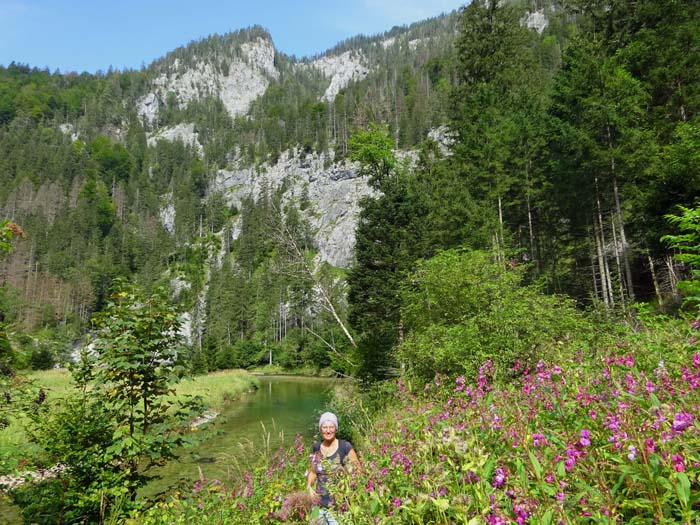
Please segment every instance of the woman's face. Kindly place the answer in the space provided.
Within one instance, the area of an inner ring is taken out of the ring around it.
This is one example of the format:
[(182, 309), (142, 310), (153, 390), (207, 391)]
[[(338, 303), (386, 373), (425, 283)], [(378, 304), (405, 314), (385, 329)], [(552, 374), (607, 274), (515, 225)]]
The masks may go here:
[(322, 436), (325, 441), (331, 441), (335, 438), (336, 430), (335, 425), (331, 422), (324, 422), (321, 426), (321, 432)]

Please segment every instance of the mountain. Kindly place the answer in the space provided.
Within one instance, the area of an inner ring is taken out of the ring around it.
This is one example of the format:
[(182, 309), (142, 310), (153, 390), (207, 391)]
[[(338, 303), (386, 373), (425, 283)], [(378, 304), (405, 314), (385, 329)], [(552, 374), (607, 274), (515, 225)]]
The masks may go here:
[(654, 300), (665, 308), (677, 304), (678, 296), (665, 297), (684, 273), (660, 239), (668, 230), (663, 216), (694, 204), (699, 192), (693, 172), (698, 113), (696, 3), (682, 0), (677, 10), (665, 10), (654, 0), (636, 2), (517, 0), (509, 2), (473, 2), (465, 9), (377, 35), (354, 37), (316, 56), (299, 59), (278, 52), (267, 30), (254, 27), (189, 43), (138, 71), (110, 71), (99, 75), (51, 73), (15, 63), (0, 69), (0, 212), (27, 232), (1, 266), (0, 308), (18, 332), (16, 344), (32, 354), (36, 345), (47, 344), (57, 358), (69, 353), (71, 343), (89, 329), (91, 315), (105, 309), (114, 277), (126, 277), (148, 288), (167, 282), (186, 315), (191, 369), (250, 366), (274, 359), (279, 364), (353, 370), (352, 356), (375, 366), (355, 349), (357, 335), (365, 351), (386, 357), (377, 367), (390, 367), (391, 347), (405, 336), (398, 292), (419, 261), (454, 247), (492, 251), (503, 261), (527, 268), (527, 279), (588, 306), (627, 311), (634, 300)]
[[(312, 273), (328, 268), (346, 269), (353, 261), (354, 232), (361, 199), (374, 193), (345, 156), (351, 130), (378, 119), (388, 122), (398, 147), (411, 148), (445, 122), (447, 65), (456, 33), (456, 12), (371, 37), (356, 36), (317, 56), (297, 60), (276, 51), (270, 35), (259, 26), (205, 38), (174, 50), (141, 71), (108, 72), (104, 75), (58, 75), (15, 64), (0, 70), (4, 82), (0, 105), (3, 127), (0, 137), (4, 153), (0, 207), (4, 216), (20, 223), (28, 235), (1, 268), (8, 285), (4, 305), (24, 328), (63, 327), (74, 337), (85, 328), (92, 312), (100, 310), (108, 298), (109, 284), (115, 275), (130, 275), (143, 283), (168, 278), (189, 312), (187, 332), (192, 343), (233, 346), (237, 338), (230, 336), (234, 323), (240, 339), (254, 339), (259, 346), (267, 331), (276, 342), (284, 339), (285, 330), (269, 324), (304, 325), (297, 317), (321, 317), (312, 305), (318, 302), (318, 282), (309, 284), (299, 314), (284, 313), (295, 308), (288, 300), (270, 298), (266, 315), (250, 313), (253, 304), (238, 305), (245, 311), (225, 324), (226, 338), (219, 333), (211, 343), (202, 340), (220, 331), (208, 320), (232, 305), (222, 288), (244, 269), (266, 275), (255, 285), (257, 298), (274, 281), (284, 288), (291, 284), (267, 265), (282, 265), (268, 244), (271, 225), (251, 218), (275, 201), (275, 212), (283, 219), (297, 215), (305, 230), (304, 251), (311, 259)], [(333, 301), (343, 308), (342, 271), (328, 286), (337, 288)]]

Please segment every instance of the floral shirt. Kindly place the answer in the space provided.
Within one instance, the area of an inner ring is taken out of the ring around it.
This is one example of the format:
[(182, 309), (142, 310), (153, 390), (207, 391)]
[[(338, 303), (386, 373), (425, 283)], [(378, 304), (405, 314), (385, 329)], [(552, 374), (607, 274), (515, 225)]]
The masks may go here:
[(320, 442), (313, 444), (313, 452), (311, 456), (312, 467), (317, 477), (317, 484), (316, 491), (321, 497), (320, 505), (323, 507), (329, 507), (332, 503), (332, 498), (328, 492), (327, 488), (329, 476), (338, 472), (341, 468), (345, 467), (346, 459), (349, 453), (353, 448), (352, 444), (347, 441), (338, 439), (338, 449), (332, 454), (324, 458), (320, 448), (321, 444)]

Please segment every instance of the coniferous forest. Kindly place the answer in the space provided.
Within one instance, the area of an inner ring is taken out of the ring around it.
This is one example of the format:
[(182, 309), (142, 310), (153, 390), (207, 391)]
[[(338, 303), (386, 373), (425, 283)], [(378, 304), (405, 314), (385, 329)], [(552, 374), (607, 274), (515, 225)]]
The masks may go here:
[[(350, 377), (366, 407), (361, 415), (338, 395), (334, 409), (353, 421), (351, 437), (368, 459), (364, 494), (344, 507), (359, 523), (486, 523), (694, 523), (700, 511), (700, 481), (690, 465), (700, 460), (698, 354), (681, 326), (697, 328), (700, 216), (700, 4), (690, 0), (523, 0), (474, 2), (455, 12), (373, 36), (359, 35), (316, 57), (298, 58), (274, 52), (274, 70), (244, 113), (232, 114), (225, 100), (205, 90), (188, 99), (176, 92), (157, 92), (165, 76), (195, 69), (205, 59), (208, 69), (226, 77), (253, 43), (272, 40), (260, 26), (194, 41), (139, 70), (63, 74), (15, 63), (0, 67), (0, 254), (0, 384), (7, 400), (0, 425), (9, 425), (21, 402), (38, 403), (18, 379), (26, 370), (68, 365), (95, 335), (120, 333), (116, 319), (132, 319), (136, 345), (165, 353), (147, 334), (177, 328), (185, 345), (171, 359), (177, 376), (275, 364), (281, 370)], [(312, 187), (286, 179), (277, 186), (251, 182), (294, 157), (303, 166), (364, 181), (346, 265), (323, 259), (318, 228), (326, 211), (313, 202)], [(64, 523), (103, 523), (102, 501), (117, 502), (126, 513), (140, 483), (140, 452), (128, 455), (111, 442), (99, 486)], [(303, 502), (253, 490), (252, 477), (230, 492), (239, 507), (222, 510), (213, 495), (203, 503), (230, 515), (217, 523), (307, 523)], [(391, 458), (368, 435), (392, 397), (406, 418)], [(365, 71), (328, 96), (329, 78), (312, 61), (341, 55), (361, 58)], [(665, 453), (640, 421), (620, 416), (606, 403), (624, 391), (619, 403), (660, 414), (652, 426), (680, 448)], [(222, 174), (248, 173), (251, 186), (243, 198), (233, 199), (219, 185)], [(113, 388), (117, 380), (82, 362), (79, 384)], [(587, 397), (599, 418), (585, 426), (588, 409), (571, 405), (571, 418), (546, 411)], [(134, 467), (120, 494), (106, 492), (121, 460)], [(167, 387), (151, 376), (153, 390), (122, 402), (174, 410), (149, 398)], [(129, 358), (105, 342), (102, 366), (129, 369)], [(171, 524), (195, 519), (197, 500), (182, 500)], [(429, 391), (444, 413), (421, 410), (413, 389)], [(613, 450), (644, 460), (652, 470), (623, 469)], [(532, 405), (508, 414), (518, 396), (493, 387), (524, 388)], [(394, 466), (431, 480), (425, 487), (392, 476)], [(151, 445), (150, 458), (167, 458), (179, 439)], [(163, 130), (189, 127), (198, 140), (163, 139)], [(283, 459), (291, 469), (275, 476), (288, 482), (303, 465), (302, 456)], [(145, 117), (142, 100), (150, 93), (158, 93), (158, 113)], [(495, 407), (513, 430), (505, 439), (499, 432), (506, 424), (482, 415)], [(165, 325), (153, 327), (141, 309), (146, 303)], [(501, 444), (504, 440), (525, 451), (517, 459)], [(485, 434), (460, 438), (466, 423)], [(454, 473), (426, 466), (436, 462), (454, 465)], [(256, 513), (242, 507), (252, 496), (259, 498)], [(593, 454), (590, 434), (607, 444)], [(124, 409), (111, 395), (102, 409)], [(543, 26), (529, 23), (534, 12), (547, 19)], [(142, 522), (161, 523), (156, 508)], [(28, 512), (28, 523), (37, 521), (44, 510)], [(0, 466), (7, 472), (18, 467), (8, 458)], [(582, 481), (564, 480), (574, 468)], [(469, 449), (471, 464), (457, 461)], [(549, 426), (557, 437), (536, 431)], [(576, 362), (581, 370), (557, 368)]]

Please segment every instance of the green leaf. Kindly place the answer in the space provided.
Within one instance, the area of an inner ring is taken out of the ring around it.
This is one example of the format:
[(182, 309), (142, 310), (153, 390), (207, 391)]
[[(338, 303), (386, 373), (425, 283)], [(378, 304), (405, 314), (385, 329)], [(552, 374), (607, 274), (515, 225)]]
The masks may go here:
[(552, 509), (548, 509), (543, 515), (540, 520), (540, 525), (550, 525), (552, 521), (554, 510)]
[(541, 465), (539, 461), (532, 451), (528, 450), (528, 455), (532, 464), (537, 480), (541, 479), (542, 475), (542, 469)]
[(678, 472), (677, 477), (679, 482), (676, 486), (676, 491), (682, 506), (684, 509), (687, 508), (690, 500), (690, 482), (688, 476), (683, 472)]

